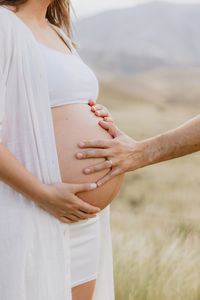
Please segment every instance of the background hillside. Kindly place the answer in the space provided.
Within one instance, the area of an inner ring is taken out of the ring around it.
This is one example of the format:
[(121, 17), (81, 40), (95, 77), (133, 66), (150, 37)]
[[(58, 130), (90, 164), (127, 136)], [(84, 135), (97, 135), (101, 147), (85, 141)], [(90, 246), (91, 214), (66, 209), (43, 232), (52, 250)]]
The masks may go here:
[(164, 2), (152, 2), (134, 7), (108, 11), (86, 18), (76, 24), (77, 32), (77, 38), (81, 46), (81, 52), (88, 61), (98, 68), (108, 71), (118, 71), (128, 73), (134, 72), (139, 72), (161, 66), (200, 66), (200, 37), (199, 33), (200, 23), (200, 5), (179, 4), (175, 4)]
[(200, 77), (200, 36), (199, 32), (200, 24), (200, 5), (196, 4), (175, 4), (164, 2), (151, 2), (129, 8), (107, 11), (81, 20), (75, 24), (74, 36), (79, 45), (79, 51), (85, 62), (94, 69), (99, 79), (109, 82), (113, 85), (120, 85), (122, 89), (127, 91), (139, 99), (153, 100), (160, 102), (166, 101), (171, 103), (184, 102), (189, 102), (196, 105), (200, 105), (200, 87), (199, 83)]

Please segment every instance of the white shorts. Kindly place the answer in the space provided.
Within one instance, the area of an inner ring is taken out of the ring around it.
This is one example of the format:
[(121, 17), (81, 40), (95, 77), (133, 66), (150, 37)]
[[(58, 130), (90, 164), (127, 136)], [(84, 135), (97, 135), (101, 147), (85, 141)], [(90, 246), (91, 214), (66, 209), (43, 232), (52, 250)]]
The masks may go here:
[(72, 284), (71, 287), (73, 287), (95, 279), (97, 278), (99, 261), (100, 253), (100, 218), (97, 212), (96, 217), (85, 220), (81, 220), (76, 223), (69, 223), (70, 240), (70, 244), (71, 266), (70, 265), (71, 272), (71, 280)]

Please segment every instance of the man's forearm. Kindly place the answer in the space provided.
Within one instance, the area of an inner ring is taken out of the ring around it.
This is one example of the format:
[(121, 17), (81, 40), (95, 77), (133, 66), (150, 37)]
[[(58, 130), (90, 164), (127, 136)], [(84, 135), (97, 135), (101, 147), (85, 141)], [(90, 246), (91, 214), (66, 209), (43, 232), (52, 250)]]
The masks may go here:
[(144, 165), (149, 165), (164, 161), (165, 161), (193, 153), (200, 150), (200, 114), (194, 118), (188, 121), (182, 125), (172, 130), (166, 132), (157, 136), (147, 139), (142, 142), (143, 153), (144, 157)]

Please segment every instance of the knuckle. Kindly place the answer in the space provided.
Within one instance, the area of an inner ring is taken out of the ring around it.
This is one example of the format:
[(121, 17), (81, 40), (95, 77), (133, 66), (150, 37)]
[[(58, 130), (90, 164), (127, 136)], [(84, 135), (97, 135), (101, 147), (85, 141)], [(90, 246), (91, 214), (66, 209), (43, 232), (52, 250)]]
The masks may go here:
[(82, 156), (83, 154), (82, 158), (87, 158), (90, 152), (89, 151), (87, 152), (82, 152)]
[(100, 164), (98, 165), (94, 166), (96, 167), (91, 168), (91, 172), (98, 171), (102, 169), (102, 165)]
[(75, 207), (76, 210), (77, 205), (76, 201), (72, 200), (71, 203), (66, 203), (65, 206), (65, 210), (67, 210), (67, 212), (71, 212)]
[(74, 221), (78, 221), (79, 219), (80, 218), (74, 215), (71, 215), (70, 218)]
[(120, 144), (119, 140), (117, 139), (114, 140), (114, 145), (117, 146), (121, 145)]
[(113, 155), (118, 157), (120, 153), (119, 149), (116, 145), (112, 152)]
[(104, 164), (106, 168), (109, 168), (110, 167), (110, 163), (109, 160), (106, 160)]
[(80, 219), (86, 219), (87, 217), (87, 215), (85, 214), (81, 214), (80, 217)]
[(96, 155), (96, 151), (98, 150), (90, 150), (88, 153), (88, 157), (92, 157)]
[(90, 214), (92, 210), (91, 209), (91, 208), (87, 206), (86, 208), (85, 206), (85, 210), (86, 214)]
[(121, 155), (122, 154), (124, 153), (124, 149), (120, 144), (118, 151)]
[(102, 150), (94, 150), (93, 153), (93, 155), (99, 156), (102, 155)]
[(120, 167), (122, 168), (119, 168), (118, 174), (123, 173), (125, 173), (127, 171), (127, 167), (123, 166)]
[(96, 141), (96, 145), (100, 145), (101, 144), (101, 140), (97, 139)]
[(77, 219), (83, 219), (83, 216), (81, 212), (78, 212), (77, 215)]
[(73, 206), (73, 210), (78, 210), (80, 207), (81, 205), (82, 204), (77, 201), (74, 201)]
[(77, 205), (76, 209), (79, 210), (84, 211), (85, 206), (84, 205), (81, 201), (77, 204)]
[(105, 178), (101, 180), (101, 186), (102, 186), (107, 182), (109, 178), (107, 177), (105, 177)]
[(71, 208), (68, 208), (65, 212), (65, 214), (69, 215), (70, 214), (74, 212), (75, 211)]

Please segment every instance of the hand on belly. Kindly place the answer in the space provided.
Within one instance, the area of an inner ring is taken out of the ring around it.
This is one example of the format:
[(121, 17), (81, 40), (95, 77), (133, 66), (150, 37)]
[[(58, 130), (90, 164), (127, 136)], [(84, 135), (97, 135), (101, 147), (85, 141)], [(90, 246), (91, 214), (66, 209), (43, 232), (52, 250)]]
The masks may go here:
[[(105, 170), (94, 173), (90, 175), (87, 175), (82, 172), (84, 168), (105, 160), (104, 158), (94, 158), (79, 160), (75, 157), (75, 153), (79, 150), (78, 146), (78, 142), (83, 139), (112, 138), (105, 130), (99, 126), (98, 122), (100, 118), (96, 117), (90, 110), (89, 104), (79, 104), (69, 104), (53, 108), (52, 109), (52, 113), (58, 158), (62, 181), (68, 183), (78, 183), (95, 182), (100, 178), (106, 174), (109, 170)], [(92, 191), (80, 193), (77, 194), (81, 199), (102, 209), (106, 207), (114, 198), (117, 194), (123, 182), (124, 174), (115, 177), (104, 185)]]

